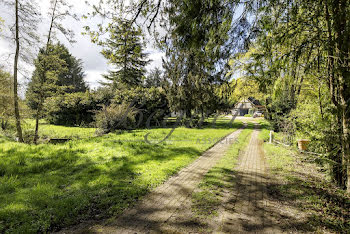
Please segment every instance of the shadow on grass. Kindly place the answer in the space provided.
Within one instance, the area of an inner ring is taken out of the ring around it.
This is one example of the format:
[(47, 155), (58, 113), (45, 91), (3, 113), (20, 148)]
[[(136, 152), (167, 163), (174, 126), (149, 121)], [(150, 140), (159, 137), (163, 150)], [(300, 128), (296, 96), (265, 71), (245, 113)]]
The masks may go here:
[[(128, 150), (128, 154), (133, 156), (117, 155), (107, 160), (103, 160), (99, 163), (87, 156), (87, 150), (70, 148), (68, 144), (56, 146), (28, 146), (20, 145), (5, 151), (0, 151), (0, 198), (1, 202), (0, 209), (0, 232), (34, 233), (52, 231), (86, 220), (99, 220), (117, 214), (130, 205), (134, 203), (155, 186), (199, 155), (200, 151), (193, 147), (167, 147), (163, 145), (148, 145), (142, 142), (123, 143)], [(112, 141), (105, 146), (115, 147), (120, 143)], [(178, 162), (177, 158), (184, 155), (182, 161)], [(168, 167), (160, 167), (164, 163), (168, 163)], [(89, 140), (85, 143), (93, 142), (95, 140)]]
[(325, 182), (319, 178), (311, 175), (306, 172), (302, 172), (294, 172), (287, 176), (287, 182), (283, 184), (271, 184), (268, 189), (269, 195), (272, 199), (279, 200), (286, 202), (291, 202), (301, 210), (309, 214), (305, 222), (305, 227), (309, 226), (311, 231), (319, 230), (318, 231), (325, 229), (333, 232), (342, 233), (350, 233), (350, 197), (345, 194), (345, 192), (332, 185)]
[[(267, 176), (266, 174), (237, 172), (229, 170), (224, 170), (219, 173), (224, 174), (223, 180), (227, 182), (235, 180), (236, 186), (231, 187), (232, 193), (238, 195), (233, 197), (225, 204), (221, 204), (225, 207), (230, 207), (235, 206), (238, 201), (241, 204), (251, 204), (252, 206), (246, 209), (238, 210), (240, 217), (248, 217), (236, 220), (244, 229), (244, 231), (253, 232), (258, 232), (276, 230), (287, 232), (312, 232), (325, 230), (338, 233), (350, 233), (350, 198), (341, 191), (332, 189), (326, 184), (318, 178), (305, 173), (299, 172), (289, 176), (287, 181), (283, 184), (279, 183), (273, 178)], [(228, 224), (225, 232), (233, 232), (237, 226), (230, 227)], [(212, 178), (213, 182), (221, 178)], [(221, 183), (217, 186), (225, 186), (225, 183)], [(254, 216), (254, 222), (248, 218)], [(266, 202), (274, 205), (265, 205)], [(304, 213), (305, 217), (299, 216)]]

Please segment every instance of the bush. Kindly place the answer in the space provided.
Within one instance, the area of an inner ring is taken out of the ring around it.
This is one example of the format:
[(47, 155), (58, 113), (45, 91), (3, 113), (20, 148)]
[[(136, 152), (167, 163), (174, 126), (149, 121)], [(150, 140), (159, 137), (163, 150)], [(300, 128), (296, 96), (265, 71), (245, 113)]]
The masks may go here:
[(245, 114), (244, 117), (252, 117), (252, 115), (250, 114)]
[(160, 126), (160, 125), (166, 115), (170, 114), (165, 93), (163, 89), (158, 87), (145, 88), (139, 87), (135, 87), (137, 88), (121, 89), (116, 91), (115, 97), (113, 101), (114, 104), (130, 104), (137, 109), (138, 115), (137, 123), (137, 127), (141, 127)]
[(118, 130), (132, 129), (135, 125), (136, 122), (135, 117), (137, 113), (137, 110), (133, 107), (128, 106), (130, 105), (125, 104), (117, 105), (113, 104), (109, 106), (104, 106), (100, 111), (96, 113), (95, 118), (97, 127), (98, 127), (101, 134), (106, 134), (113, 131)]
[(97, 109), (98, 105), (90, 93), (86, 92), (86, 93), (69, 93), (62, 95), (57, 95), (53, 97), (48, 98), (45, 104), (46, 114), (46, 118), (49, 123), (58, 125), (79, 126), (88, 124), (93, 122), (93, 118), (94, 114), (93, 111)]
[(76, 126), (88, 126), (93, 124), (95, 112), (101, 109), (103, 105), (109, 105), (113, 97), (113, 93), (106, 89), (101, 88), (94, 92), (76, 93), (68, 93), (60, 95), (56, 95), (47, 99), (45, 103), (46, 114), (46, 118), (49, 123), (57, 125)]

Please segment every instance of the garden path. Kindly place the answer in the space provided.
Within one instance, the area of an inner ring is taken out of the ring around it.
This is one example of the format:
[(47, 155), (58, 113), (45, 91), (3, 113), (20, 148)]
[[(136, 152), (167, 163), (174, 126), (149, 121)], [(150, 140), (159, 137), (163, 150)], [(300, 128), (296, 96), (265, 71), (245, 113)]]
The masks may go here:
[(230, 146), (240, 134), (242, 130), (242, 128), (225, 137), (187, 167), (183, 169), (163, 184), (158, 187), (140, 201), (134, 208), (127, 210), (116, 220), (111, 222), (106, 225), (94, 225), (90, 227), (81, 229), (78, 226), (76, 230), (63, 231), (60, 233), (154, 233), (163, 232), (162, 227), (166, 222), (170, 220), (172, 216), (181, 211), (183, 205), (186, 200), (191, 200), (191, 194), (201, 181), (204, 175), (223, 157)]

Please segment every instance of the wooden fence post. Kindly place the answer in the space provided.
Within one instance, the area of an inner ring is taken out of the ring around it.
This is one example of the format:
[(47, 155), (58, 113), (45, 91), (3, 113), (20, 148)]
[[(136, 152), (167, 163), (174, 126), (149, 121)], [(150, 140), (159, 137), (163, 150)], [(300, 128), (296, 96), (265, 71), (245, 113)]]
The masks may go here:
[(270, 136), (269, 143), (272, 144), (273, 143), (273, 139), (274, 135), (273, 137), (273, 131), (270, 131), (270, 135), (268, 136)]

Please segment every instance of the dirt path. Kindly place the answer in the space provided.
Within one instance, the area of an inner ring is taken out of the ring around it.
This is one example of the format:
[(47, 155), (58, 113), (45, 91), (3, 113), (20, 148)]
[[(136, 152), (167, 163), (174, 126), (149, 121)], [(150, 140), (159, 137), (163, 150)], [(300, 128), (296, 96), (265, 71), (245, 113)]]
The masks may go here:
[(220, 223), (217, 231), (228, 233), (281, 233), (282, 231), (277, 227), (270, 224), (270, 218), (268, 213), (267, 186), (268, 179), (266, 169), (267, 167), (258, 138), (258, 129), (253, 131), (250, 142), (244, 154), (240, 158), (236, 170), (236, 182), (235, 191), (233, 191), (226, 196), (223, 204), (226, 204), (219, 217)]
[(273, 180), (268, 174), (268, 172), (261, 143), (258, 138), (259, 129), (255, 129), (252, 134), (248, 145), (239, 158), (237, 165), (234, 170), (223, 177), (221, 182), (224, 184), (220, 193), (221, 200), (218, 212), (218, 216), (199, 218), (192, 210), (193, 205), (191, 199), (185, 199), (180, 209), (173, 213), (169, 219), (160, 226), (157, 230), (163, 233), (274, 233), (283, 233), (287, 223), (291, 220), (295, 221), (295, 212), (291, 215), (291, 208), (283, 205), (278, 201), (273, 201), (268, 193), (268, 187)]
[(91, 227), (85, 228), (78, 227), (74, 230), (60, 232), (63, 233), (151, 233), (164, 232), (164, 224), (177, 212), (181, 211), (184, 203), (191, 199), (191, 195), (193, 191), (198, 185), (206, 173), (223, 157), (230, 146), (241, 132), (243, 129), (239, 129), (225, 138), (207, 151), (190, 165), (180, 171), (177, 175), (172, 177), (166, 182), (157, 188), (147, 196), (138, 204), (132, 209), (126, 210), (117, 220), (112, 222), (107, 225), (95, 225)]

